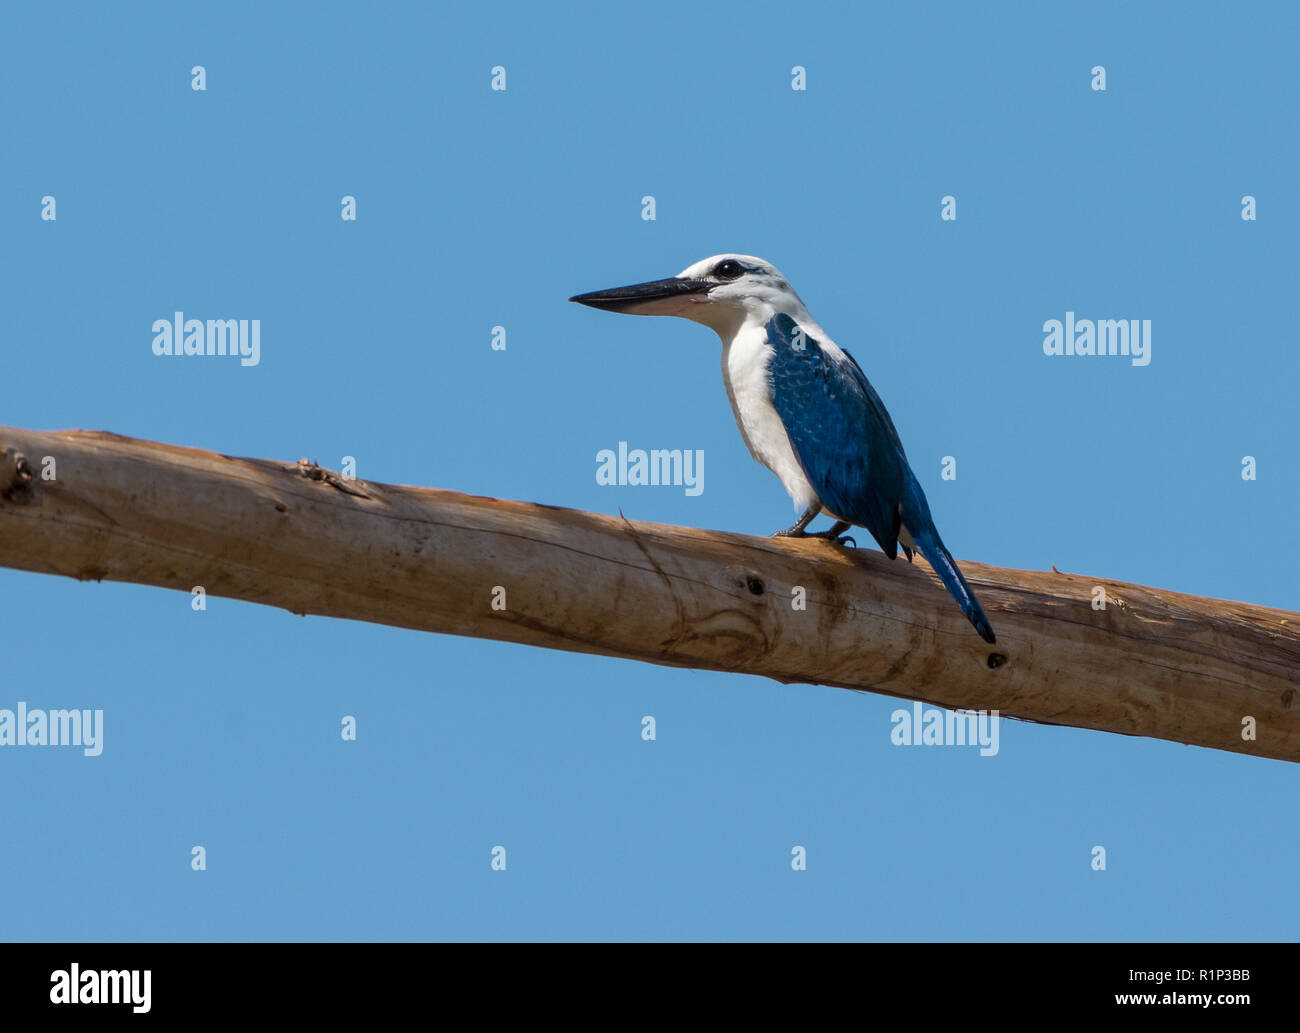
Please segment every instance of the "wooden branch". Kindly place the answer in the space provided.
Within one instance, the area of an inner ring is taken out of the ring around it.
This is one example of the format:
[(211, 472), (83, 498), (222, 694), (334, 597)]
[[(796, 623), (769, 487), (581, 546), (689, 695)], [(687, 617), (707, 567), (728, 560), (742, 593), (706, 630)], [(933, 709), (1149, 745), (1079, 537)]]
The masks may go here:
[[(0, 565), (84, 579), (119, 580), (246, 600), (289, 610), (687, 667), (762, 675), (786, 682), (818, 683), (1053, 723), (1144, 736), (1293, 761), (1300, 760), (1300, 615), (1246, 604), (1205, 599), (1090, 577), (1010, 570), (962, 561), (999, 637), (995, 648), (982, 642), (925, 564), (889, 560), (873, 548), (842, 551), (826, 542), (763, 538), (643, 523), (581, 511), (342, 478), (313, 464), (244, 459), (102, 433), (44, 433), (0, 427)], [(1093, 586), (1104, 586), (1109, 605), (1093, 610)], [(1242, 739), (1244, 718), (1254, 718), (1257, 739)], [(797, 588), (806, 590), (806, 609), (796, 609)], [(504, 610), (492, 605), (504, 590)]]

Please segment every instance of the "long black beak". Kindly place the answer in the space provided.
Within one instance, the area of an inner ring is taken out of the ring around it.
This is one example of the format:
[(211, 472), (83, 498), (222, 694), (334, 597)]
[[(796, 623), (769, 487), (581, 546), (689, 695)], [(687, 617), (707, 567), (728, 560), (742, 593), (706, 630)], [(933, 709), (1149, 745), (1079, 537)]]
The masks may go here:
[(624, 312), (646, 302), (687, 294), (706, 292), (716, 285), (705, 280), (673, 277), (665, 279), (574, 296), (568, 300), (599, 309), (616, 312)]

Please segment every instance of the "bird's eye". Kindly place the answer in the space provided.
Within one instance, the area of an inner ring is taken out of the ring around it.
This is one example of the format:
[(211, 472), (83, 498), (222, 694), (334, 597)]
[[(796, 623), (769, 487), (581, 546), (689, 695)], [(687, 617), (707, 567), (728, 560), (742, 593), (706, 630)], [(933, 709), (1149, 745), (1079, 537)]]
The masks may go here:
[(719, 278), (725, 280), (734, 280), (740, 277), (745, 270), (738, 261), (729, 259), (720, 263), (715, 267), (714, 274)]

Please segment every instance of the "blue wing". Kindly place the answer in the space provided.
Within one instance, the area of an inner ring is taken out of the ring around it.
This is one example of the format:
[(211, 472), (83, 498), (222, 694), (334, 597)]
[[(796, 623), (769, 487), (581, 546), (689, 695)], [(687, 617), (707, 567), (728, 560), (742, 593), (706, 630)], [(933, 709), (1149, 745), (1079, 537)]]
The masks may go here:
[(850, 355), (848, 364), (828, 358), (817, 341), (799, 331), (792, 317), (779, 312), (765, 326), (773, 353), (769, 369), (773, 404), (786, 429), (796, 457), (826, 510), (868, 530), (885, 554), (896, 557), (901, 508), (908, 464), (896, 430), (876, 391)]
[[(917, 549), (925, 557), (981, 636), (989, 643), (996, 642), (994, 632), (968, 583), (940, 538), (923, 491), (907, 461), (899, 436), (880, 398), (852, 356), (844, 352), (848, 362), (828, 358), (817, 341), (800, 331), (789, 315), (777, 314), (765, 325), (773, 354), (769, 368), (773, 405), (785, 427), (794, 452), (824, 508), (839, 517), (866, 528), (889, 557), (896, 558), (900, 525), (905, 523)], [(913, 553), (905, 546), (909, 561)]]

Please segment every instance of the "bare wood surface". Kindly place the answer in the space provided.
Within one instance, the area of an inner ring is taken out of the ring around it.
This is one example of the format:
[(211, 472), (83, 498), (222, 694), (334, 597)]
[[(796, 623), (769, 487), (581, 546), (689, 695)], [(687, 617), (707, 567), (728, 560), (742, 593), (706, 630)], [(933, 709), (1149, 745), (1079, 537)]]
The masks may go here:
[[(954, 708), (987, 709), (1036, 721), (1152, 737), (1290, 761), (1300, 761), (1300, 614), (1056, 572), (1017, 571), (960, 560), (998, 635), (996, 647), (982, 642), (924, 562), (890, 561), (873, 548), (843, 551), (825, 542), (766, 538), (645, 523), (570, 509), (343, 478), (312, 464), (245, 459), (99, 432), (39, 432), (0, 427), (0, 566), (84, 579), (119, 580), (239, 599), (314, 614), (687, 667), (868, 690)], [(1094, 586), (1104, 586), (1109, 602), (1104, 612), (1092, 607)], [(1242, 738), (1246, 718), (1254, 719), (1256, 739)], [(806, 609), (797, 609), (798, 587), (806, 591)]]

